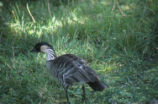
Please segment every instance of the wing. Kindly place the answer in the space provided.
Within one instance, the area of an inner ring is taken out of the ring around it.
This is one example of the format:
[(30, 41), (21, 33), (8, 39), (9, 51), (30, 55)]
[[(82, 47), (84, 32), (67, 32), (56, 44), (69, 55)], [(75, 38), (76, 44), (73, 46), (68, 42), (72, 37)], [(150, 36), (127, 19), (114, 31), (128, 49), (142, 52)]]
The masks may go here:
[(90, 68), (84, 60), (74, 55), (70, 54), (66, 54), (61, 56), (60, 56), (54, 60), (53, 65), (52, 67), (56, 67), (54, 68), (58, 71), (56, 71), (56, 76), (61, 82), (66, 84), (71, 85), (74, 83), (81, 82), (93, 82), (98, 80), (98, 78), (95, 71)]

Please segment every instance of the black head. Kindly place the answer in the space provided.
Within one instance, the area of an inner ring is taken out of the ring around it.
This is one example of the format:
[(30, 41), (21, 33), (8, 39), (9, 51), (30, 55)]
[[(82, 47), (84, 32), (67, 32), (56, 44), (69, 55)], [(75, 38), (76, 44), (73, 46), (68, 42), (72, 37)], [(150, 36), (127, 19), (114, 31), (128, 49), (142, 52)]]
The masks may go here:
[(45, 49), (49, 49), (49, 48), (53, 49), (51, 45), (46, 42), (40, 42), (38, 43), (37, 43), (31, 51), (32, 52), (41, 52)]

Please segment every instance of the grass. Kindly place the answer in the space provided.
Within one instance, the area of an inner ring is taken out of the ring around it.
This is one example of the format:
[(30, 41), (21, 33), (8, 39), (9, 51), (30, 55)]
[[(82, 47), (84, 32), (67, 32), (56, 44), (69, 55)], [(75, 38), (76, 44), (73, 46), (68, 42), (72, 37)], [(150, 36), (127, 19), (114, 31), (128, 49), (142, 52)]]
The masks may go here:
[[(48, 9), (48, 2), (43, 0), (38, 1), (32, 1), (27, 3), (35, 21), (34, 23), (26, 8), (26, 4), (19, 1), (14, 2), (8, 1), (9, 5), (9, 9), (5, 4), (7, 1), (0, 3), (0, 24), (0, 69), (0, 103), (5, 104), (58, 104), (66, 101), (63, 88), (50, 75), (45, 66), (45, 56), (42, 54), (34, 55), (29, 52), (33, 48), (34, 44), (40, 41), (45, 41), (53, 45), (58, 56), (67, 53), (71, 53), (85, 59), (88, 63), (98, 74), (101, 80), (109, 84), (109, 88), (102, 92), (95, 92), (86, 85), (87, 100), (87, 104), (148, 104), (155, 99), (158, 99), (158, 92), (157, 88), (158, 84), (158, 58), (157, 60), (158, 46), (157, 23), (158, 21), (156, 13), (158, 9), (156, 0), (145, 0), (141, 1), (137, 0), (134, 1), (130, 0), (120, 0), (118, 3), (117, 0), (87, 0), (73, 1), (62, 3), (55, 1), (57, 6), (53, 5), (54, 1), (49, 3), (50, 11)], [(72, 104), (81, 104), (81, 86), (76, 85), (69, 89), (70, 100)]]

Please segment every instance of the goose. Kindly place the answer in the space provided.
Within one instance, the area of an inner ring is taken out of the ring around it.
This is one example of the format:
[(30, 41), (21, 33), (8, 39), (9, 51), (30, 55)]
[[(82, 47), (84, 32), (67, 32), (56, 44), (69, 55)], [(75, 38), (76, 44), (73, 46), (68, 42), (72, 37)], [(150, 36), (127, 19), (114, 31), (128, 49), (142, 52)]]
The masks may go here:
[(30, 51), (33, 52), (42, 52), (46, 54), (46, 66), (49, 71), (51, 74), (63, 87), (66, 95), (67, 103), (70, 104), (69, 99), (68, 92), (68, 88), (73, 85), (73, 84), (78, 83), (82, 84), (82, 92), (83, 90), (82, 100), (84, 101), (86, 100), (85, 89), (85, 84), (87, 84), (95, 91), (102, 91), (109, 86), (100, 81), (96, 73), (86, 62), (86, 61), (81, 58), (80, 58), (73, 54), (66, 54), (59, 56), (57, 56), (54, 49), (51, 45), (46, 42), (40, 42), (36, 44), (35, 44), (34, 48)]

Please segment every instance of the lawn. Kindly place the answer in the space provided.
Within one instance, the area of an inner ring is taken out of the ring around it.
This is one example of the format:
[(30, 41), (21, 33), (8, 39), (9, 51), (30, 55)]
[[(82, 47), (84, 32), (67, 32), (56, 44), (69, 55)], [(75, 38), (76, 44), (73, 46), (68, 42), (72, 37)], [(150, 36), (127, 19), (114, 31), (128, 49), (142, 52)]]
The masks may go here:
[[(33, 54), (29, 52), (37, 42), (44, 41), (50, 43), (54, 48), (58, 56), (68, 53), (74, 54), (86, 60), (89, 65), (96, 71), (101, 80), (110, 86), (102, 92), (95, 92), (86, 84), (86, 98), (87, 96), (86, 104), (154, 104), (153, 101), (158, 102), (158, 25), (158, 1), (154, 0), (77, 0), (28, 0), (30, 1), (24, 0), (23, 1), (17, 0), (2, 0), (0, 3), (0, 104), (61, 104), (66, 101), (64, 90), (59, 84), (50, 74), (45, 65), (46, 61), (44, 54)], [(69, 90), (70, 100), (71, 104), (82, 104), (82, 92), (81, 85), (74, 85)]]

